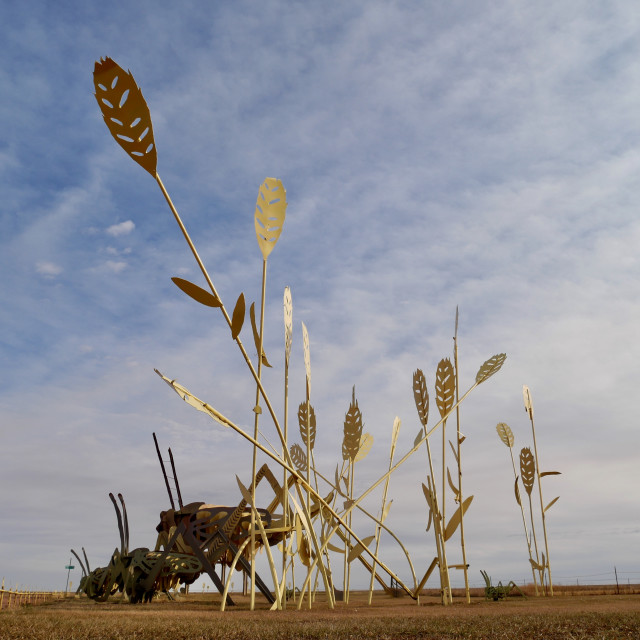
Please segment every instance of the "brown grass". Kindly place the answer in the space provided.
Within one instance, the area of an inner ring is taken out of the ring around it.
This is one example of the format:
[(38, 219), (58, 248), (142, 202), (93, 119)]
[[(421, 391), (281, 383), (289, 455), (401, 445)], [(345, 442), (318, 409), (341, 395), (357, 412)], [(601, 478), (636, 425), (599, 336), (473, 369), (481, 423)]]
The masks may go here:
[(263, 639), (301, 638), (312, 639), (348, 638), (403, 639), (413, 638), (478, 640), (487, 638), (530, 639), (580, 639), (603, 638), (607, 640), (636, 639), (640, 637), (640, 596), (635, 594), (570, 596), (559, 594), (552, 598), (531, 598), (513, 597), (501, 602), (488, 602), (482, 597), (473, 597), (470, 606), (457, 599), (451, 607), (443, 607), (431, 596), (422, 597), (420, 606), (407, 597), (395, 598), (377, 594), (371, 607), (366, 606), (366, 593), (351, 594), (349, 605), (338, 604), (331, 612), (319, 598), (312, 610), (271, 612), (264, 607), (254, 612), (248, 611), (248, 601), (241, 596), (234, 596), (239, 604), (225, 612), (219, 612), (220, 596), (194, 594), (177, 602), (157, 601), (148, 605), (130, 605), (116, 601), (99, 605), (84, 598), (75, 598), (35, 607), (27, 607), (0, 613), (0, 638), (20, 640), (67, 640), (135, 638), (139, 640)]

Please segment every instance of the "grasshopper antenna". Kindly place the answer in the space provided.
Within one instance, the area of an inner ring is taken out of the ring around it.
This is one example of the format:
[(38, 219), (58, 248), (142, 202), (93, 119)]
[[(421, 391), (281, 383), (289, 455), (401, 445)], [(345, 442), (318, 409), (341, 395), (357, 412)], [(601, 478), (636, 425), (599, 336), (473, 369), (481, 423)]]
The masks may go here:
[(175, 467), (174, 460), (171, 449), (169, 447), (168, 451), (173, 474), (173, 477), (177, 493), (179, 505), (182, 510), (183, 504), (180, 490), (178, 481), (177, 474)]
[(163, 475), (165, 483), (172, 509), (175, 510), (175, 505), (171, 491), (163, 459), (162, 458), (157, 439), (155, 432), (154, 431), (153, 437), (158, 457)]
[(125, 503), (123, 497), (119, 492), (118, 497), (122, 506), (122, 510), (124, 521), (124, 530), (125, 548), (125, 552), (128, 553), (129, 549), (129, 527), (127, 513)]
[(88, 573), (82, 561), (76, 552), (72, 549), (71, 548), (71, 553), (75, 556), (79, 563), (82, 570), (84, 576), (88, 575)]
[(110, 491), (109, 496), (114, 506), (116, 512), (120, 537), (121, 545), (121, 554), (123, 555), (126, 553), (125, 548), (125, 542), (123, 528), (122, 518), (119, 507), (113, 494)]

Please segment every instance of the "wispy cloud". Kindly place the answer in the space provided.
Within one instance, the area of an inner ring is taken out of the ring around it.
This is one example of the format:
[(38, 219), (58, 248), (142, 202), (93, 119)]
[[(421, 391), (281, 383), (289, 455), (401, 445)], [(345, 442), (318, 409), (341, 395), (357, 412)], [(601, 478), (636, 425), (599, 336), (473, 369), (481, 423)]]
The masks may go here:
[(116, 237), (131, 234), (135, 228), (135, 224), (131, 219), (126, 221), (112, 225), (106, 229), (106, 234)]
[(53, 278), (61, 274), (63, 270), (61, 266), (55, 263), (51, 262), (36, 262), (36, 272), (48, 278)]
[(127, 263), (123, 261), (117, 261), (109, 260), (104, 263), (104, 267), (109, 271), (115, 273), (119, 273), (123, 271), (123, 270), (127, 268)]

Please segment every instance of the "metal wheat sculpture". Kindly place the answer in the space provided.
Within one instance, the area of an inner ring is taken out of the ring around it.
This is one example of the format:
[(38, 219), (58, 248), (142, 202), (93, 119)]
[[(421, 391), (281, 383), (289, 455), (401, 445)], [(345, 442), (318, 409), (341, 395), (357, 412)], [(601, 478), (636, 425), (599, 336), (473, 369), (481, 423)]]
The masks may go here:
[(543, 529), (546, 558), (543, 553), (543, 571), (546, 567), (550, 595), (553, 596), (553, 587), (549, 555), (548, 539), (546, 525), (546, 513), (555, 503), (559, 498), (559, 496), (555, 498), (545, 506), (543, 499), (541, 479), (546, 476), (553, 475), (559, 475), (560, 472), (554, 471), (540, 472), (538, 453), (535, 429), (533, 405), (529, 388), (523, 384), (523, 396), (525, 409), (529, 417), (531, 423), (534, 447), (535, 467), (538, 483), (538, 488), (541, 517)]
[(538, 595), (538, 580), (536, 575), (535, 562), (531, 546), (531, 537), (528, 531), (527, 523), (518, 485), (519, 476), (516, 470), (515, 462), (513, 454), (513, 448), (515, 440), (511, 428), (505, 423), (499, 423), (496, 427), (497, 432), (501, 440), (509, 449), (514, 477), (514, 489), (516, 501), (520, 507), (524, 531), (531, 567), (535, 590), (535, 594)]
[[(365, 456), (371, 446), (372, 438), (362, 432), (362, 417), (354, 393), (345, 420), (343, 455), (348, 471), (344, 509), (337, 509), (336, 502), (342, 476), (337, 474), (335, 486), (316, 470), (313, 458), (315, 435), (315, 413), (310, 403), (311, 378), (308, 334), (303, 324), (303, 340), (306, 376), (306, 399), (300, 406), (298, 416), (306, 452), (298, 445), (288, 448), (288, 377), (292, 338), (292, 316), (290, 292), (285, 289), (284, 306), (285, 328), (284, 432), (262, 382), (262, 366), (270, 366), (264, 351), (264, 327), (267, 260), (281, 234), (286, 212), (286, 194), (282, 183), (274, 178), (266, 178), (260, 186), (254, 216), (255, 233), (262, 256), (262, 287), (259, 320), (253, 303), (249, 310), (258, 363), (255, 367), (241, 339), (246, 313), (245, 295), (240, 293), (230, 314), (217, 291), (157, 171), (157, 152), (149, 109), (133, 77), (108, 57), (96, 62), (94, 73), (95, 95), (110, 133), (128, 155), (155, 179), (197, 263), (206, 284), (206, 288), (180, 278), (171, 278), (178, 288), (198, 303), (220, 311), (256, 385), (253, 433), (249, 432), (173, 380), (155, 371), (184, 401), (219, 424), (236, 432), (253, 446), (250, 486), (237, 480), (242, 499), (226, 534), (207, 520), (199, 520), (198, 512), (183, 514), (181, 522), (166, 541), (163, 558), (168, 554), (173, 540), (191, 540), (191, 547), (200, 562), (216, 575), (207, 555), (212, 549), (201, 548), (193, 531), (211, 530), (216, 542), (215, 552), (232, 553), (231, 570), (239, 563), (251, 576), (251, 609), (254, 605), (255, 584), (276, 609), (285, 607), (287, 567), (294, 539), (297, 544), (296, 554), (308, 568), (301, 595), (309, 589), (310, 604), (312, 595), (311, 576), (320, 573), (329, 607), (334, 607), (334, 591), (327, 554), (332, 536), (336, 534), (345, 544), (345, 595), (348, 600), (350, 562), (359, 558), (378, 580), (377, 567), (409, 595), (416, 599), (426, 579), (418, 586), (406, 548), (414, 581), (412, 589), (378, 556), (380, 528), (393, 533), (383, 524), (390, 506), (386, 499), (389, 477), (426, 442), (430, 468), (427, 494), (435, 529), (444, 601), (451, 598), (444, 544), (459, 525), (472, 496), (464, 500), (446, 525), (444, 519), (444, 494), (441, 514), (437, 501), (436, 481), (431, 460), (429, 437), (440, 425), (443, 430), (443, 452), (445, 448), (445, 425), (448, 417), (471, 392), (500, 369), (506, 356), (502, 353), (487, 360), (477, 373), (475, 382), (460, 398), (455, 380), (457, 373), (457, 349), (455, 370), (449, 361), (441, 361), (436, 374), (436, 398), (441, 419), (428, 431), (424, 415), (423, 430), (410, 450), (397, 463), (393, 462), (397, 431), (395, 427), (388, 471), (359, 496), (354, 496), (354, 463)], [(375, 536), (361, 539), (351, 527), (354, 508), (367, 513), (359, 504), (383, 482), (384, 488), (381, 514)], [(274, 504), (283, 504), (282, 527), (270, 528), (271, 513), (256, 506), (256, 485), (266, 473), (277, 493)], [(259, 545), (265, 547), (275, 596), (255, 574), (255, 553)], [(280, 442), (280, 452), (268, 444), (260, 428), (260, 417), (264, 413), (270, 417)], [(257, 470), (258, 451), (283, 468), (282, 488), (266, 465)], [(282, 543), (282, 575), (278, 577), (277, 567), (269, 547), (275, 539)], [(241, 536), (234, 545), (228, 536), (242, 520)], [(331, 494), (325, 498), (319, 491), (318, 479), (329, 485)], [(222, 609), (228, 600), (229, 578), (223, 588)], [(322, 533), (319, 539), (314, 525), (320, 519)], [(446, 489), (443, 453), (442, 492)], [(457, 495), (461, 498), (460, 471), (459, 467)], [(374, 552), (368, 547), (375, 537), (377, 541)]]
[[(459, 406), (456, 406), (456, 446), (452, 447), (457, 464), (457, 485), (456, 487), (449, 476), (450, 485), (455, 495), (455, 500), (457, 504), (463, 503), (461, 450), (461, 446), (465, 438), (461, 431), (460, 411)], [(460, 525), (460, 534), (462, 558), (462, 562), (465, 585), (465, 595), (467, 603), (470, 603), (470, 595), (468, 573), (468, 566), (466, 552), (464, 526), (464, 510), (461, 514)], [(454, 338), (454, 359), (455, 381), (455, 400), (458, 401), (459, 397), (459, 369), (458, 346), (458, 319), (459, 321), (458, 307), (456, 307)]]
[[(388, 489), (390, 477), (385, 480), (379, 519), (380, 523), (384, 523), (388, 515), (393, 500), (387, 502)], [(393, 466), (393, 462), (396, 446), (401, 424), (400, 419), (396, 416), (393, 426), (392, 431), (389, 459), (389, 469)], [(368, 600), (368, 604), (371, 605), (372, 601), (376, 564), (375, 558), (373, 564), (373, 569), (371, 573)], [(382, 525), (377, 523), (375, 533), (375, 556), (377, 557), (379, 551), (380, 537), (382, 530)]]
[[(539, 467), (531, 395), (528, 387), (524, 384), (523, 389), (524, 406), (532, 424), (534, 451), (527, 447), (522, 448), (519, 458), (520, 475), (517, 474), (512, 450), (515, 441), (512, 431), (509, 426), (504, 423), (499, 423), (496, 428), (499, 436), (503, 443), (509, 448), (515, 481), (514, 488), (516, 500), (520, 507), (534, 583), (536, 595), (539, 595), (538, 582), (544, 593), (553, 596), (553, 591), (549, 555), (548, 538), (546, 528), (546, 513), (558, 500), (559, 496), (555, 498), (545, 506), (542, 494), (541, 479), (546, 476), (559, 475), (557, 471), (540, 472)], [(544, 552), (539, 550), (535, 526), (535, 519), (531, 494), (536, 480), (538, 484), (538, 492), (540, 508), (540, 514), (544, 536)], [(527, 531), (527, 524), (518, 483), (520, 479), (528, 496), (531, 534)]]

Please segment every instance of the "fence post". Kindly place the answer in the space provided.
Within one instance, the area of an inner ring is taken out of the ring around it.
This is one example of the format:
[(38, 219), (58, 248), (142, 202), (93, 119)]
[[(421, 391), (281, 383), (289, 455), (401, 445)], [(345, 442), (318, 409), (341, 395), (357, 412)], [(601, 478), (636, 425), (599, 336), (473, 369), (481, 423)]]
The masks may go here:
[(0, 593), (0, 610), (2, 609), (4, 597), (4, 583), (5, 585), (4, 576), (2, 579), (2, 585)]

